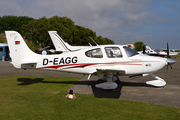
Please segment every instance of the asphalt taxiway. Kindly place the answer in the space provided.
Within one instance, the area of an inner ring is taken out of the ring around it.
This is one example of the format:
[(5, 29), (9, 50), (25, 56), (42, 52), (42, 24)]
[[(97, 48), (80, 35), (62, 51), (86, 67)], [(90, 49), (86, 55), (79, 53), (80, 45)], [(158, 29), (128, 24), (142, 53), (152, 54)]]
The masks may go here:
[(74, 93), (93, 95), (97, 97), (107, 98), (111, 98), (123, 100), (137, 101), (140, 102), (151, 103), (159, 105), (165, 105), (180, 108), (180, 58), (178, 58), (173, 60), (178, 61), (173, 65), (171, 70), (170, 66), (167, 71), (167, 67), (166, 67), (159, 71), (155, 73), (154, 74), (162, 78), (166, 81), (167, 85), (163, 88), (158, 88), (151, 86), (145, 84), (145, 82), (150, 80), (154, 80), (154, 78), (150, 76), (142, 77), (136, 79), (128, 80), (130, 79), (126, 76), (119, 76), (119, 80), (116, 81), (118, 85), (118, 89), (117, 87), (114, 91), (109, 91), (97, 88), (95, 88), (95, 84), (103, 82), (104, 81), (99, 80), (98, 81), (96, 76), (92, 76), (88, 81), (87, 78), (89, 76), (85, 76), (78, 74), (66, 73), (62, 72), (58, 72), (42, 70), (35, 70), (27, 69), (29, 70), (18, 69), (14, 68), (10, 63), (10, 61), (0, 61), (0, 78), (6, 76), (40, 76), (71, 77), (83, 77), (77, 83), (73, 85), (70, 89), (73, 89)]

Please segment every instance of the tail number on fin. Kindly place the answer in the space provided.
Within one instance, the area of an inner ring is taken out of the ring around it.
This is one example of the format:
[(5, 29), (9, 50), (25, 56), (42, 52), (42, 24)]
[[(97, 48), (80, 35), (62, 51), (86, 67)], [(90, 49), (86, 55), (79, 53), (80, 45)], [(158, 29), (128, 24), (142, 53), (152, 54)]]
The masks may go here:
[(54, 65), (66, 64), (75, 63), (73, 64), (77, 63), (78, 60), (77, 57), (72, 57), (74, 58), (68, 57), (67, 58), (63, 59), (65, 58), (58, 59), (60, 58), (55, 58), (52, 60), (50, 60), (46, 58), (43, 59), (43, 65), (49, 65), (47, 64), (52, 63)]

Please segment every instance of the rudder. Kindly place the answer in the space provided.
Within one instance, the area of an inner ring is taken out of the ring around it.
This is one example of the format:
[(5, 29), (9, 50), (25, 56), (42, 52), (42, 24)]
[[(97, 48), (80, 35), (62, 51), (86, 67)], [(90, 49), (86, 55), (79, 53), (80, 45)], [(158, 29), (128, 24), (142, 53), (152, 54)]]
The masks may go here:
[(49, 34), (52, 40), (55, 47), (56, 51), (64, 51), (68, 52), (71, 51), (68, 47), (68, 45), (60, 36), (57, 32), (58, 31), (48, 31)]
[(6, 36), (10, 52), (10, 56), (12, 60), (12, 64), (17, 68), (22, 68), (22, 64), (27, 63), (29, 63), (29, 61), (35, 61), (34, 59), (36, 54), (30, 50), (26, 43), (25, 42), (22, 37), (18, 32), (14, 31), (5, 31)]

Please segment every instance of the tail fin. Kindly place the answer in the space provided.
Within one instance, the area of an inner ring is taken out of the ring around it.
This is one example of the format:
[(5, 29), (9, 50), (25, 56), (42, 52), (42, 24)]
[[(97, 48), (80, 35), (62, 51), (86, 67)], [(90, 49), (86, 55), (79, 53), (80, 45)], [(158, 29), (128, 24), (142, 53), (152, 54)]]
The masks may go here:
[[(35, 68), (35, 67), (34, 65), (38, 62), (35, 59), (37, 54), (36, 54), (30, 50), (28, 46), (26, 44), (22, 37), (18, 32), (14, 31), (5, 31), (6, 36), (10, 52), (10, 56), (12, 60), (12, 64), (17, 68), (24, 68), (25, 70), (25, 67), (28, 68), (30, 67), (31, 68)], [(28, 66), (29, 64), (29, 67)]]
[(146, 46), (146, 50), (153, 50), (148, 46)]
[(63, 40), (57, 32), (58, 31), (48, 31), (49, 34), (52, 40), (55, 47), (56, 51), (64, 51), (68, 52), (72, 50), (68, 48), (71, 46)]

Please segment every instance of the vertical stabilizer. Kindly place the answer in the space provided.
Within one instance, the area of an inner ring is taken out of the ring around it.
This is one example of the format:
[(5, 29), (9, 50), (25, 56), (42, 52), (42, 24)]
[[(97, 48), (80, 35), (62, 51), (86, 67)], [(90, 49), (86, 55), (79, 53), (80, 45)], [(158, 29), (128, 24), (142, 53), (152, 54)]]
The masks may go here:
[(58, 31), (48, 31), (49, 34), (52, 40), (55, 47), (56, 51), (64, 51), (68, 52), (71, 51), (69, 48), (70, 45), (63, 40), (57, 32)]
[(22, 37), (18, 32), (14, 31), (5, 31), (6, 36), (10, 52), (10, 56), (12, 60), (12, 64), (17, 68), (22, 68), (22, 64), (31, 63), (36, 62), (36, 60), (34, 60), (36, 55), (37, 55), (36, 53), (32, 52), (26, 44)]
[(148, 46), (146, 46), (146, 50), (153, 50)]

